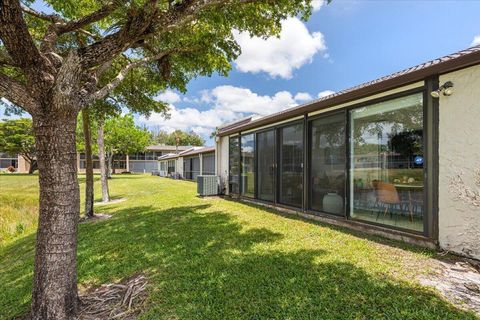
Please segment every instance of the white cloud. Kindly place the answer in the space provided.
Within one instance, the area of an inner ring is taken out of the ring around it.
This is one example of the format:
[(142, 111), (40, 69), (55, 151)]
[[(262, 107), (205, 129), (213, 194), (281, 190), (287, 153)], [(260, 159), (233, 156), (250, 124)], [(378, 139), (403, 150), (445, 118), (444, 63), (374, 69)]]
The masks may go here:
[(319, 98), (323, 98), (330, 95), (335, 93), (335, 91), (329, 90), (323, 90), (325, 91), (320, 91), (322, 92), (318, 93), (317, 97)]
[(471, 46), (473, 46), (480, 45), (480, 35), (476, 35), (478, 36), (475, 36), (471, 44)]
[(313, 0), (311, 6), (312, 4), (313, 11), (315, 12), (320, 10), (321, 8), (325, 3), (325, 1), (323, 0)]
[(273, 113), (295, 105), (297, 104), (291, 93), (287, 91), (279, 91), (272, 96), (264, 95), (259, 95), (246, 88), (235, 87), (228, 85), (219, 86), (210, 91), (210, 96), (216, 109), (224, 110), (228, 110), (239, 113), (252, 113), (261, 115), (265, 115)]
[(239, 71), (256, 73), (263, 72), (267, 73), (272, 77), (291, 78), (293, 71), (312, 61), (314, 55), (319, 52), (325, 52), (327, 49), (324, 37), (321, 32), (316, 32), (310, 33), (304, 24), (297, 18), (288, 18), (282, 24), (282, 30), (279, 38), (273, 37), (266, 39), (255, 37), (250, 37), (248, 33), (234, 33), (236, 39), (242, 49), (242, 53), (236, 61), (236, 66)]
[(229, 122), (251, 115), (257, 115), (264, 116), (298, 105), (299, 102), (304, 102), (312, 99), (311, 95), (305, 92), (300, 92), (293, 96), (289, 91), (280, 91), (272, 95), (261, 95), (252, 91), (247, 88), (238, 87), (227, 85), (218, 86), (211, 90), (204, 90), (199, 93), (201, 97), (195, 97), (187, 99), (189, 101), (200, 100), (209, 107), (205, 110), (199, 110), (195, 108), (180, 108), (170, 103), (170, 118), (166, 119), (160, 114), (153, 113), (149, 118), (139, 117), (140, 123), (150, 126), (159, 126), (164, 130), (171, 132), (177, 129), (186, 130), (192, 130), (201, 135), (208, 140), (208, 138), (215, 128)]
[(157, 100), (171, 104), (179, 102), (181, 99), (179, 95), (173, 91), (169, 89), (166, 90), (157, 96)]
[(307, 101), (312, 100), (312, 96), (308, 93), (304, 92), (300, 92), (295, 95), (294, 99), (299, 102), (303, 102)]

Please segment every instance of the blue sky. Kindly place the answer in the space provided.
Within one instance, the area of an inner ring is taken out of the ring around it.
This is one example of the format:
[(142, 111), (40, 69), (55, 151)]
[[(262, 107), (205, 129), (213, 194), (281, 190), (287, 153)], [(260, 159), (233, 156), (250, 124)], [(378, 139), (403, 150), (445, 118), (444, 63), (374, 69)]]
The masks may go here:
[[(316, 10), (309, 21), (305, 23), (293, 18), (285, 23), (281, 39), (263, 41), (242, 35), (236, 35), (245, 53), (234, 64), (229, 77), (216, 76), (196, 79), (190, 82), (186, 96), (171, 91), (161, 94), (159, 98), (171, 103), (171, 119), (166, 121), (159, 115), (154, 115), (148, 119), (137, 117), (137, 122), (158, 129), (172, 130), (177, 128), (196, 131), (207, 138), (217, 125), (252, 114), (266, 115), (318, 97), (320, 93), (326, 94), (332, 91), (338, 91), (471, 46), (475, 39), (480, 45), (480, 1), (358, 1), (334, 0), (328, 6), (316, 0)], [(208, 145), (213, 143), (207, 139)]]

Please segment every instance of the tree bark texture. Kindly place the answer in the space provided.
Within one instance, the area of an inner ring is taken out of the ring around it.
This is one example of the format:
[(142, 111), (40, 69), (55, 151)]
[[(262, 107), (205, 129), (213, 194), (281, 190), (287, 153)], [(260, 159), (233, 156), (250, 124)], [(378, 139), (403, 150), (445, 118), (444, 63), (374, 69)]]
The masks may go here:
[(97, 136), (98, 153), (100, 165), (101, 176), (102, 198), (102, 202), (109, 202), (110, 200), (109, 192), (108, 187), (108, 171), (106, 163), (105, 149), (104, 144), (104, 125), (103, 121), (100, 121), (98, 127), (98, 138)]
[(86, 167), (85, 175), (86, 173), (85, 192), (85, 216), (88, 218), (92, 218), (94, 215), (94, 179), (93, 175), (92, 146), (90, 119), (89, 108), (82, 109), (82, 117), (83, 127), (85, 146), (85, 157)]
[(64, 114), (54, 112), (50, 114), (34, 115), (33, 120), (34, 133), (36, 138), (37, 158), (39, 173), (40, 196), (39, 219), (36, 247), (32, 305), (32, 319), (54, 320), (74, 319), (78, 309), (77, 277), (76, 264), (77, 240), (77, 226), (79, 215), (79, 190), (77, 176), (76, 145), (75, 141), (76, 127), (76, 115)]

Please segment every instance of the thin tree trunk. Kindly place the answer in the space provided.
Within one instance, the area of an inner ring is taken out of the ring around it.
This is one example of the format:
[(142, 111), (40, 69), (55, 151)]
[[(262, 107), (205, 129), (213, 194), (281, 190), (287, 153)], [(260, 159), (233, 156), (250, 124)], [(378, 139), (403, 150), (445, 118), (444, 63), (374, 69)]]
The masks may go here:
[(39, 173), (40, 199), (39, 204), (39, 217), (36, 246), (32, 304), (32, 319), (53, 320), (75, 319), (79, 303), (77, 287), (76, 255), (77, 251), (77, 227), (79, 215), (80, 197), (77, 176), (77, 166), (75, 137), (76, 129), (76, 116), (69, 113), (62, 113), (44, 112), (47, 114), (33, 115), (33, 127), (36, 140), (37, 158)]
[(109, 152), (106, 153), (107, 172), (107, 178), (110, 179), (111, 179), (112, 173), (112, 154)]
[(98, 135), (97, 139), (98, 151), (100, 166), (101, 175), (102, 197), (102, 202), (109, 202), (110, 200), (109, 192), (108, 187), (108, 175), (106, 163), (104, 143), (104, 124), (101, 120), (98, 125)]
[(85, 215), (88, 219), (94, 217), (94, 182), (93, 171), (92, 150), (92, 146), (90, 121), (89, 108), (82, 109), (82, 117), (84, 137), (85, 145), (86, 175), (85, 198)]
[(35, 170), (37, 170), (38, 169), (37, 162), (36, 160), (31, 160), (29, 164), (30, 164), (29, 167), (29, 172), (27, 173), (32, 174), (33, 174)]

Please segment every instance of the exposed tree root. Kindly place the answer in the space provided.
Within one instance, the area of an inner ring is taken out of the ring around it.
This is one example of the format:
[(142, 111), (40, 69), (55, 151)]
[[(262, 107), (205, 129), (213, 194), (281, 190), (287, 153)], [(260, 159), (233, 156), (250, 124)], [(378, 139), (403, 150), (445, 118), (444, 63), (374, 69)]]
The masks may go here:
[(105, 319), (120, 319), (125, 320), (136, 319), (139, 314), (142, 310), (147, 296), (146, 287), (148, 282), (146, 277), (142, 274), (138, 274), (119, 283), (104, 284), (97, 288), (88, 291), (80, 295), (81, 302), (81, 310), (78, 318), (84, 320)]

